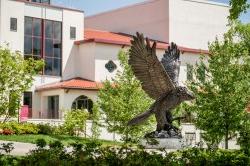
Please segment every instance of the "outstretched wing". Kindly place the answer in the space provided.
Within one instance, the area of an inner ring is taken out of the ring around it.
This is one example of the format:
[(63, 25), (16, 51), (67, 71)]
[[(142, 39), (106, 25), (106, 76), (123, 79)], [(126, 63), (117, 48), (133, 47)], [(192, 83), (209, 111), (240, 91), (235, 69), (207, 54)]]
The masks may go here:
[(177, 85), (178, 87), (178, 82), (180, 67), (180, 59), (179, 61), (180, 55), (180, 51), (175, 43), (171, 43), (171, 44), (165, 52), (161, 61), (161, 62), (163, 65), (170, 78), (176, 87)]
[(132, 45), (130, 51), (129, 64), (130, 64), (135, 75), (142, 83), (142, 87), (145, 92), (152, 98), (155, 99), (159, 98), (162, 94), (170, 91), (174, 89), (175, 89), (175, 87), (170, 78), (166, 72), (164, 68), (158, 59), (156, 55), (156, 42), (154, 42), (152, 48), (148, 39), (146, 39), (146, 43), (145, 45), (145, 40), (142, 34), (137, 33), (133, 38), (131, 42)]

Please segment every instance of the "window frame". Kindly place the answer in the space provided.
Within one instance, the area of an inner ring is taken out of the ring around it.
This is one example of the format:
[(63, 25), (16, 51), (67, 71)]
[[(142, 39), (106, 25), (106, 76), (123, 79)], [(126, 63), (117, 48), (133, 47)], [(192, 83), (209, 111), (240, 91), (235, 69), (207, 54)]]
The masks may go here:
[[(25, 19), (32, 19), (32, 21), (31, 34), (26, 34), (25, 25), (24, 26), (24, 58), (33, 58), (42, 59), (46, 62), (46, 57), (52, 59), (52, 67), (50, 75), (45, 72), (46, 66), (46, 64), (45, 65), (41, 72), (41, 75), (48, 76), (62, 77), (62, 61), (63, 49), (62, 44), (63, 46), (62, 39), (62, 33), (63, 31), (62, 22), (58, 21), (51, 20), (33, 17), (25, 16)], [(45, 44), (46, 39), (52, 39), (53, 50), (52, 51), (52, 56), (46, 56), (46, 52), (45, 47), (46, 49), (46, 42)], [(41, 22), (40, 28), (41, 32), (40, 36), (38, 36), (34, 35), (34, 21), (35, 19), (39, 19)], [(46, 31), (45, 27), (46, 21), (51, 21), (52, 23), (52, 38), (46, 37)], [(39, 55), (34, 55), (34, 39), (37, 39), (35, 38), (40, 38), (40, 45), (41, 51)], [(25, 40), (26, 36), (27, 38), (31, 38), (31, 54), (26, 54), (25, 51)], [(56, 24), (59, 23), (60, 27), (60, 38), (55, 38), (54, 33), (54, 24)], [(60, 47), (60, 52), (59, 56), (55, 57), (54, 54), (55, 54), (54, 49), (54, 44), (56, 40), (59, 43)], [(54, 70), (55, 58), (58, 62), (58, 64), (60, 68), (59, 71), (55, 72), (54, 72), (53, 68)]]
[[(46, 58), (48, 58), (52, 60), (52, 71), (54, 67), (54, 60), (59, 60), (60, 64), (59, 75), (49, 75), (45, 73), (45, 67), (44, 65), (43, 73), (44, 75), (53, 76), (62, 76), (62, 22), (58, 21), (51, 20), (45, 19), (44, 18), (44, 23), (43, 28), (44, 26), (43, 34), (44, 32), (43, 39), (43, 46), (44, 44), (43, 51), (44, 49), (43, 58), (46, 63)], [(60, 39), (56, 39), (54, 35), (54, 24), (56, 23), (60, 23), (61, 28), (61, 32)], [(46, 40), (52, 40), (52, 46), (53, 44), (52, 51), (52, 56), (46, 56)], [(46, 25), (46, 21), (51, 21), (52, 23), (52, 32), (51, 37), (46, 37), (46, 28), (45, 30)], [(55, 57), (55, 50), (54, 45), (55, 41), (59, 41), (61, 46), (60, 53), (60, 57)]]
[[(15, 32), (17, 32), (17, 18), (11, 17), (10, 18), (10, 31)], [(14, 28), (15, 26), (15, 28), (14, 30), (12, 25), (14, 24), (12, 24), (13, 22), (12, 23), (13, 20), (15, 24)]]
[[(70, 26), (70, 38), (71, 40), (75, 40), (76, 39), (76, 27), (73, 26)], [(72, 29), (74, 33), (72, 34)], [(73, 35), (73, 36), (72, 35)]]

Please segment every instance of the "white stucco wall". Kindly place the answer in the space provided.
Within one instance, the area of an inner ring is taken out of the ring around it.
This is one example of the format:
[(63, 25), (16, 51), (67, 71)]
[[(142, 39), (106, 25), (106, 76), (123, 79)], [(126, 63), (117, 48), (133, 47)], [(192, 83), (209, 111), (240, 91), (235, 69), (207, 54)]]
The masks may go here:
[[(119, 45), (114, 45), (97, 43), (95, 46), (95, 52), (94, 50), (95, 56), (95, 81), (103, 81), (107, 79), (109, 80), (115, 76), (118, 70), (122, 70), (121, 66), (120, 66), (118, 58), (118, 54), (122, 47)], [(180, 56), (181, 63), (179, 79), (180, 85), (185, 85), (185, 81), (187, 80), (187, 76), (186, 72), (187, 68), (187, 64), (193, 65), (197, 62), (199, 62), (200, 54), (197, 54), (185, 52)], [(108, 63), (109, 60), (111, 60), (117, 65), (117, 69), (111, 73), (105, 68), (105, 64)], [(166, 50), (161, 49), (157, 49), (156, 53), (159, 59), (160, 61), (162, 57), (165, 51)], [(128, 47), (124, 48), (128, 50)]]
[(208, 42), (215, 40), (216, 35), (221, 36), (227, 31), (226, 24), (227, 26), (227, 17), (229, 14), (229, 7), (225, 5), (205, 0), (169, 0), (169, 40), (175, 42), (179, 45), (199, 49), (208, 49)]
[[(1, 0), (0, 2), (1, 6), (0, 11), (0, 34), (1, 38), (0, 45), (2, 46), (6, 46), (4, 45), (8, 44), (9, 48), (14, 51), (19, 51), (23, 52), (24, 44), (24, 3), (18, 3), (14, 1), (6, 0)], [(10, 17), (17, 18), (17, 30), (16, 32), (12, 31), (10, 31)]]
[(76, 77), (80, 77), (86, 79), (94, 81), (95, 79), (95, 43), (86, 43), (78, 46), (79, 52), (75, 57), (76, 68), (75, 73), (76, 73)]
[(52, 90), (37, 92), (35, 92), (34, 95), (35, 103), (34, 101), (35, 107), (35, 108), (32, 113), (33, 113), (33, 118), (42, 118), (47, 119), (48, 117), (48, 97), (51, 96), (59, 96), (59, 118), (62, 118), (65, 112), (66, 111), (70, 110), (72, 106), (72, 104), (76, 98), (82, 95), (86, 96), (94, 102), (97, 100), (97, 95), (98, 91), (90, 90), (76, 90), (72, 89), (68, 90), (64, 89), (54, 89), (56, 90)]
[[(75, 56), (78, 55), (78, 47), (74, 43), (75, 40), (80, 40), (84, 38), (84, 13), (79, 11), (69, 10), (62, 8), (57, 8), (36, 4), (27, 3), (18, 1), (10, 0), (0, 0), (0, 45), (4, 47), (6, 42), (9, 48), (13, 51), (20, 51), (23, 55), (24, 45), (24, 20), (25, 16), (57, 21), (62, 22), (62, 77), (55, 76), (51, 76), (39, 75), (34, 78), (33, 86), (28, 90), (33, 92), (33, 109), (32, 107), (34, 117), (39, 117), (39, 112), (45, 110), (47, 105), (43, 103), (47, 101), (46, 97), (40, 95), (40, 93), (36, 93), (35, 90), (36, 87), (46, 84), (60, 81), (62, 78), (66, 79), (70, 78), (75, 77), (75, 73), (76, 69), (75, 60), (76, 62)], [(10, 17), (17, 18), (17, 32), (10, 31)], [(76, 39), (74, 40), (70, 39), (70, 26), (76, 27)], [(58, 94), (58, 92), (54, 92), (50, 91), (48, 95)]]
[(92, 16), (86, 17), (85, 22), (85, 27), (110, 31), (126, 33), (134, 35), (136, 31), (143, 32), (147, 36), (156, 40), (159, 40), (167, 42), (176, 42), (178, 45), (188, 47), (200, 49), (207, 49), (208, 41), (213, 41), (218, 34), (220, 36), (227, 31), (226, 24), (227, 26), (227, 17), (229, 13), (229, 7), (225, 5), (206, 0), (148, 0), (146, 2), (102, 13)]
[(126, 33), (134, 35), (137, 31), (139, 32), (143, 32), (145, 35), (157, 40), (168, 41), (168, 4), (168, 0), (150, 0), (145, 2), (130, 6), (114, 10), (91, 16), (85, 18), (85, 28), (91, 28), (105, 30), (115, 32), (119, 32)]
[[(0, 44), (4, 46), (4, 43), (8, 43), (11, 50), (15, 51), (19, 51), (23, 54), (24, 46), (24, 17), (26, 16), (45, 19), (49, 20), (53, 20), (62, 22), (62, 73), (63, 78), (66, 79), (71, 78), (75, 76), (75, 66), (74, 61), (75, 63), (74, 55), (78, 54), (78, 50), (74, 43), (75, 40), (80, 40), (84, 38), (84, 14), (83, 12), (64, 9), (55, 8), (46, 6), (27, 3), (18, 1), (8, 0), (1, 0), (0, 21), (0, 29), (1, 39)], [(10, 31), (10, 18), (12, 17), (17, 18), (17, 32)], [(70, 39), (70, 27), (76, 27), (76, 39), (74, 40)]]
[[(110, 80), (112, 77), (113, 79), (117, 72), (117, 71), (122, 70), (118, 60), (118, 56), (119, 52), (122, 48), (122, 46), (120, 45), (114, 45), (97, 43), (95, 49), (95, 80), (98, 81), (105, 81), (106, 79)], [(105, 67), (106, 63), (110, 62), (108, 61), (111, 60), (116, 64), (117, 68), (113, 72), (109, 72)]]
[[(63, 43), (62, 48), (63, 46), (62, 62), (63, 60), (62, 67), (62, 75), (63, 79), (69, 79), (75, 77), (76, 73), (75, 74), (76, 68), (75, 60), (76, 61), (78, 60), (74, 58), (78, 53), (78, 45), (77, 47), (74, 43), (74, 41), (81, 40), (84, 38), (84, 15), (82, 12), (78, 12), (67, 10), (63, 10)], [(76, 39), (74, 40), (70, 39), (70, 27), (76, 27)]]

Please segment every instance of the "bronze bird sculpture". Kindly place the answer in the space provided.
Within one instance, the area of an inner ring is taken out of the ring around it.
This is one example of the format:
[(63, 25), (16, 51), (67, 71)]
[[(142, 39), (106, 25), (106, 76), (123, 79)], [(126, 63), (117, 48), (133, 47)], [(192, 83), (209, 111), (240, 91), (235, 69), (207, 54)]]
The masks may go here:
[(180, 66), (180, 51), (176, 44), (172, 43), (165, 52), (161, 61), (161, 63), (158, 59), (156, 53), (156, 42), (153, 43), (152, 48), (148, 38), (144, 38), (143, 34), (137, 33), (131, 41), (132, 46), (131, 47), (129, 55), (129, 63), (136, 77), (140, 80), (142, 85), (142, 89), (155, 101), (147, 111), (143, 113), (138, 115), (134, 118), (128, 122), (128, 125), (135, 125), (141, 123), (154, 114), (156, 119), (157, 123), (156, 131), (169, 131), (176, 128), (172, 124), (172, 115), (171, 111), (176, 107), (182, 102), (194, 99), (194, 95), (187, 88), (178, 85), (178, 81)]

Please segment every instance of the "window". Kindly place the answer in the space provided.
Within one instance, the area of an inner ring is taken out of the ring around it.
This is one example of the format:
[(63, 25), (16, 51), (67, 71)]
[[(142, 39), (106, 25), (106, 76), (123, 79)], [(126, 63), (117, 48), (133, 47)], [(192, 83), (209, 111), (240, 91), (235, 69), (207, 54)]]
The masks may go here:
[(105, 67), (110, 73), (114, 71), (117, 67), (115, 63), (111, 60), (109, 60), (108, 63), (105, 64)]
[(24, 50), (24, 54), (25, 58), (29, 58), (32, 57), (35, 59), (40, 59), (42, 56), (42, 20), (40, 19), (28, 17), (25, 17), (25, 25)]
[(10, 30), (13, 31), (17, 31), (17, 18), (10, 18)]
[[(50, 4), (50, 0), (31, 0), (33, 2), (42, 3)], [(29, 1), (31, 1), (29, 0), (27, 0)]]
[(74, 27), (70, 27), (70, 39), (76, 39), (76, 28)]
[(51, 119), (59, 119), (59, 96), (48, 96), (48, 118)]
[(193, 145), (194, 147), (196, 139), (196, 134), (194, 133), (187, 133), (189, 132), (185, 133), (185, 139), (186, 145), (191, 146)]
[(44, 25), (45, 23), (45, 35), (44, 39), (45, 47), (45, 51), (44, 55), (45, 59), (45, 69), (44, 71), (45, 75), (51, 75), (60, 76), (61, 74), (61, 44), (62, 46), (61, 39), (61, 35), (62, 29), (61, 24), (62, 23), (53, 21), (45, 20)]
[(75, 99), (72, 105), (72, 109), (87, 109), (91, 114), (92, 112), (93, 104), (92, 100), (85, 96), (79, 96), (79, 97)]
[(46, 75), (61, 76), (62, 52), (62, 46), (61, 48), (62, 42), (61, 40), (62, 36), (62, 26), (61, 22), (47, 20), (37, 19), (38, 18), (25, 17), (25, 26), (24, 49), (24, 54), (25, 58), (29, 58), (31, 57), (35, 59), (39, 59), (43, 58), (45, 62), (45, 66), (43, 72)]
[(193, 79), (193, 66), (189, 64), (187, 64), (187, 79), (188, 81), (192, 81)]
[(29, 110), (29, 112), (28, 116), (31, 117), (32, 117), (32, 92), (24, 92), (23, 97), (23, 105), (27, 105)]
[(31, 107), (32, 109), (32, 92), (24, 92), (23, 99), (23, 105), (28, 105), (30, 109)]

